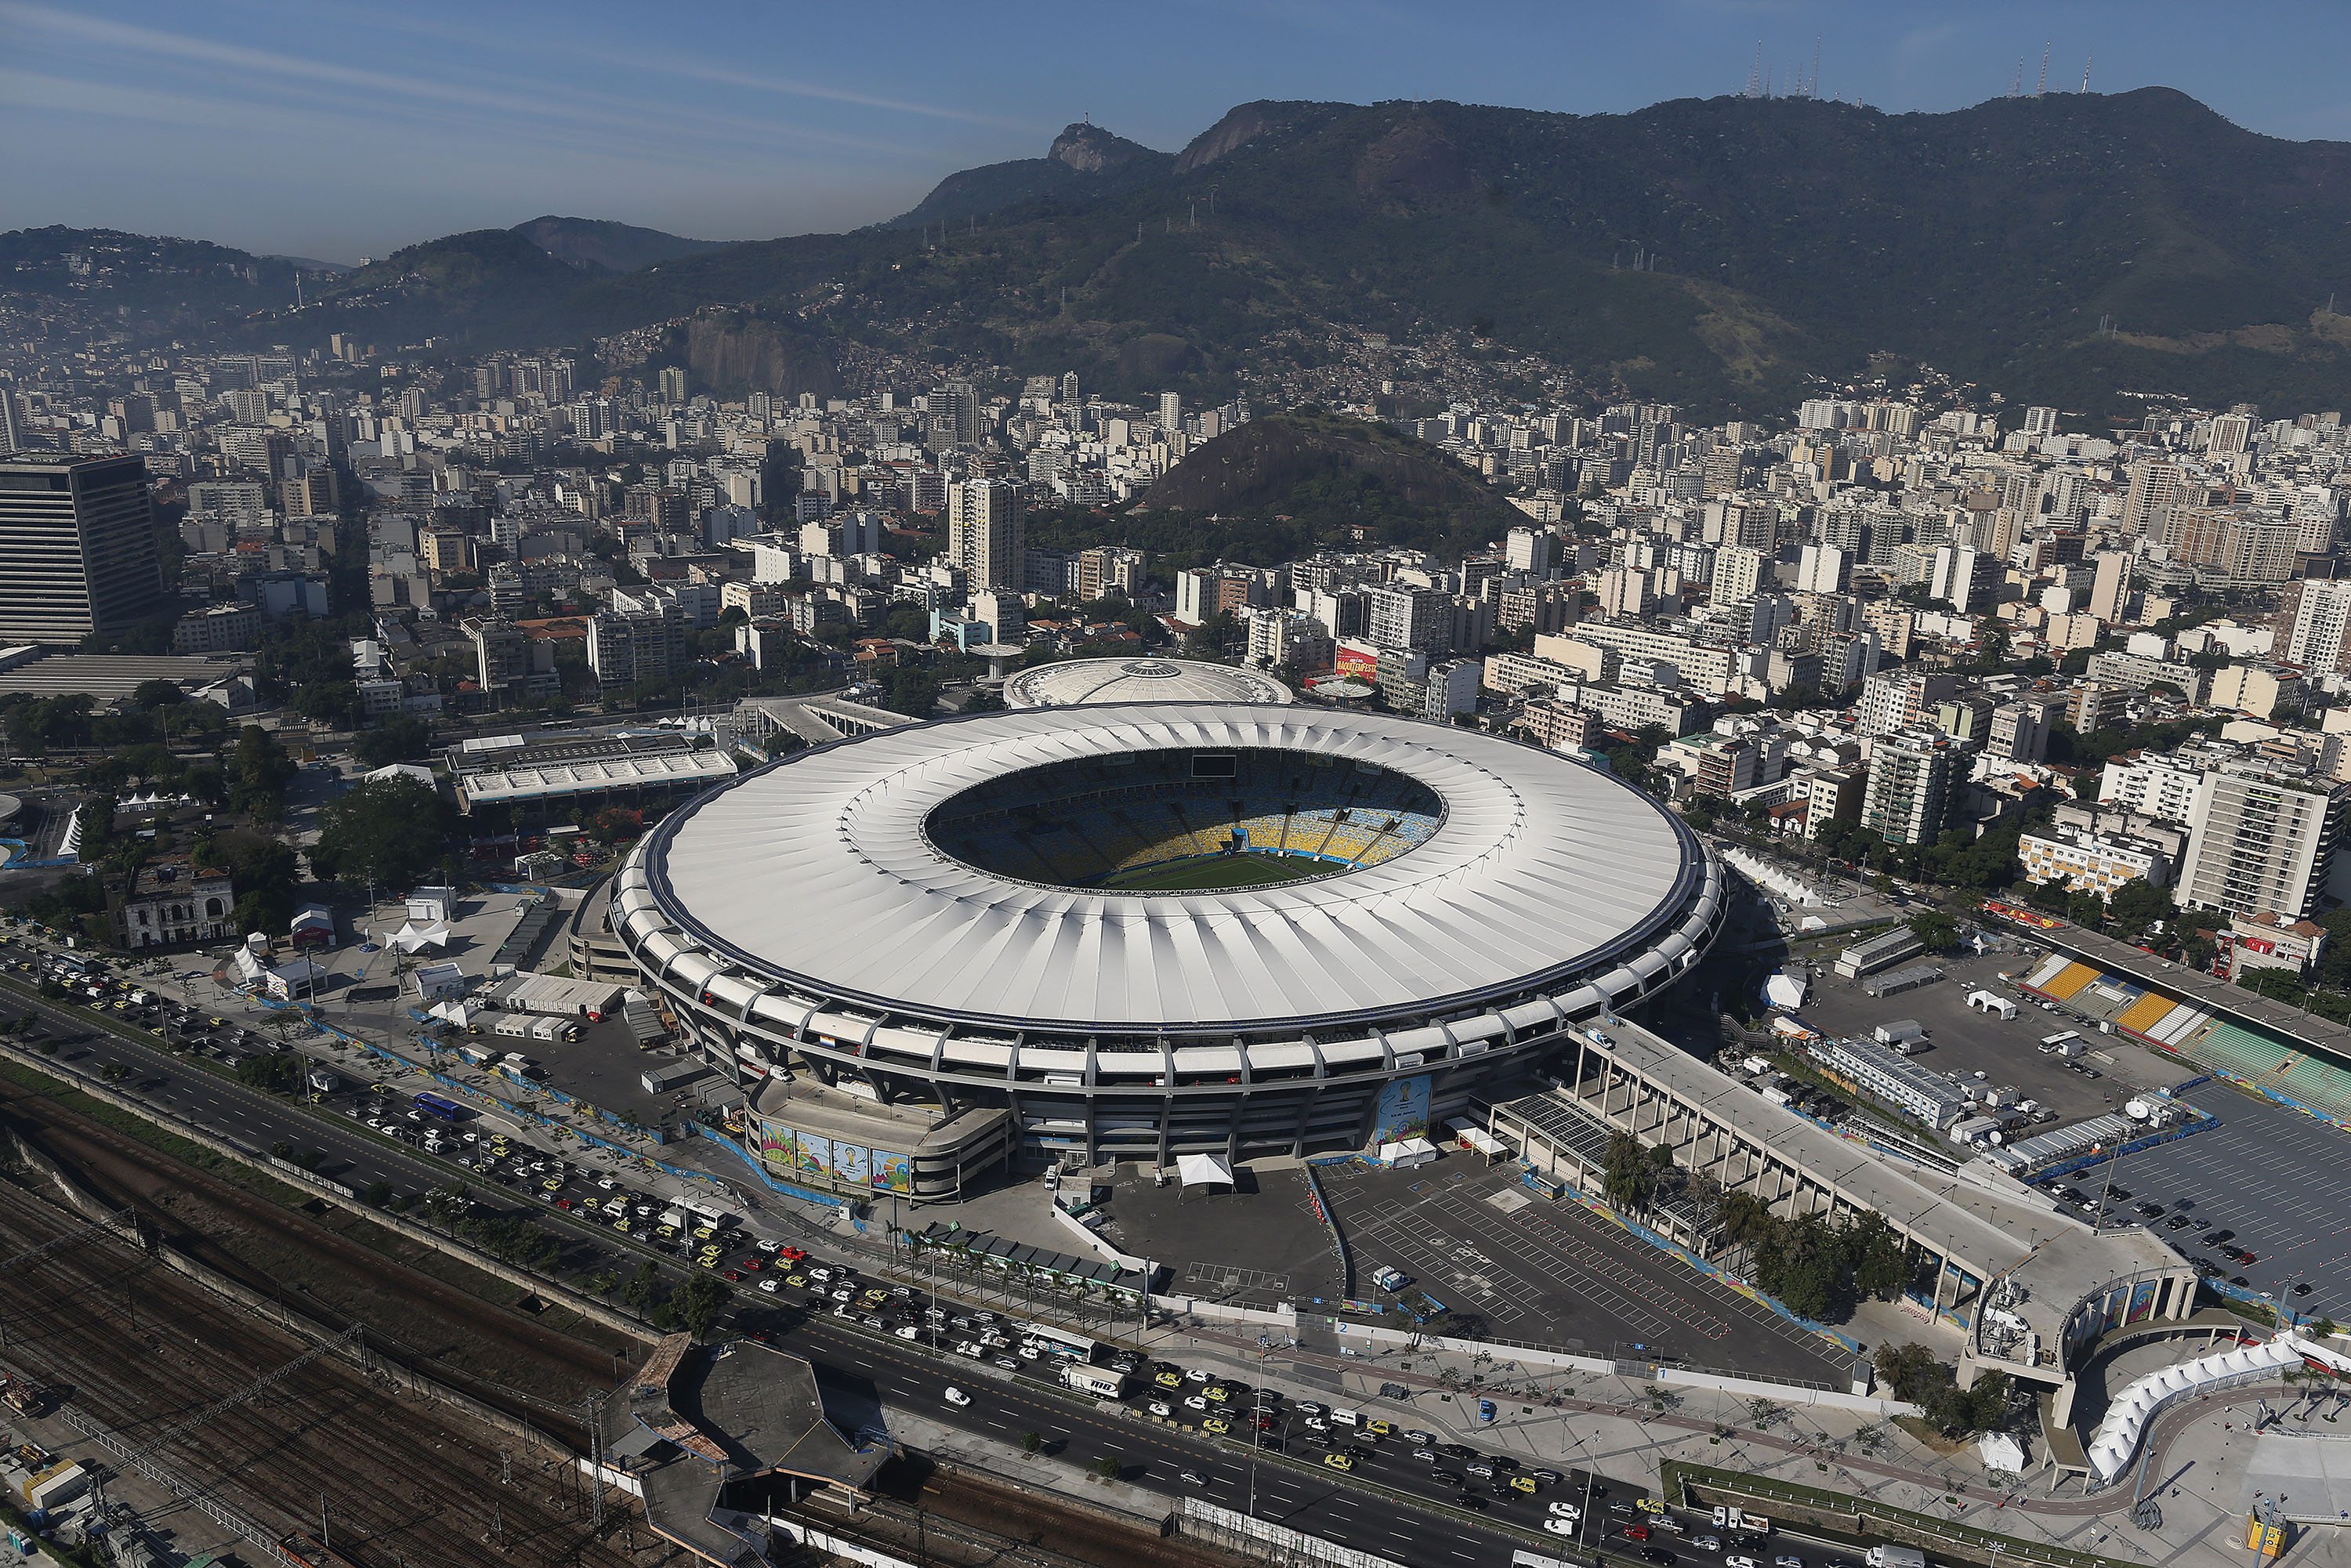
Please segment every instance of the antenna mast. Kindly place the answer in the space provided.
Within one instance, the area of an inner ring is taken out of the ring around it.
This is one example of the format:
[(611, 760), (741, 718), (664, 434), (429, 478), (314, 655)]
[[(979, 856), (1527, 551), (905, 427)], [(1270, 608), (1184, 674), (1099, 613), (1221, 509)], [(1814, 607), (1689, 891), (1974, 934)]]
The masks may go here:
[(2043, 60), (2042, 64), (2040, 81), (2034, 96), (2037, 99), (2045, 96), (2049, 60), (2052, 44), (2045, 43)]
[(1821, 37), (1816, 34), (1815, 56), (1812, 73), (1806, 93), (1807, 98), (1817, 99), (1819, 87), (1819, 68), (1822, 41)]
[(2094, 57), (2085, 55), (2085, 61), (2081, 90), (2085, 96), (2090, 90), (2090, 68)]

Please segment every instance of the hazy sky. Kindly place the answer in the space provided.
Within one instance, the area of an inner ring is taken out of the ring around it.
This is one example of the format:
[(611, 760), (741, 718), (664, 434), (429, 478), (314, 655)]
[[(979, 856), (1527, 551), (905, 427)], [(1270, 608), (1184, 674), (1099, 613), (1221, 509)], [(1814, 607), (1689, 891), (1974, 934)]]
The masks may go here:
[(1894, 111), (1953, 110), (2006, 92), (2021, 58), (2029, 92), (2050, 45), (2049, 87), (2078, 89), (2088, 56), (2094, 91), (2168, 84), (2200, 99), (2242, 126), (2282, 137), (2351, 139), (2351, 3), (1955, 0), (1683, 0), (1410, 5), (1377, 0), (1164, 0), (1153, 5), (786, 4), (779, 0), (443, 4), (321, 0), (201, 0), (198, 5), (0, 0), (0, 229), (62, 223), (202, 237), (250, 249), (348, 261), (453, 231), (510, 225), (545, 213), (609, 218), (719, 240), (855, 227), (908, 209), (945, 173), (979, 163), (1040, 154), (1060, 127), (1084, 115), (1150, 146), (1176, 150), (1235, 104), (1259, 99), (1445, 99), (1592, 114), (1740, 90), (1758, 52), (1779, 83), (1820, 57), (1820, 90)]

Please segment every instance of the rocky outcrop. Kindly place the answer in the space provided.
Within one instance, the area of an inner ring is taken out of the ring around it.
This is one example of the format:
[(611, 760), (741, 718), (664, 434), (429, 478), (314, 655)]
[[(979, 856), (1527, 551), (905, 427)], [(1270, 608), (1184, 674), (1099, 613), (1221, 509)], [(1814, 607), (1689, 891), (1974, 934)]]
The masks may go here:
[(1140, 160), (1162, 160), (1167, 156), (1086, 121), (1068, 125), (1049, 149), (1048, 158), (1081, 174), (1100, 174)]
[(763, 391), (778, 397), (794, 398), (806, 392), (822, 398), (837, 395), (839, 387), (835, 365), (820, 340), (739, 312), (705, 312), (686, 324), (678, 350), (699, 385), (725, 391)]

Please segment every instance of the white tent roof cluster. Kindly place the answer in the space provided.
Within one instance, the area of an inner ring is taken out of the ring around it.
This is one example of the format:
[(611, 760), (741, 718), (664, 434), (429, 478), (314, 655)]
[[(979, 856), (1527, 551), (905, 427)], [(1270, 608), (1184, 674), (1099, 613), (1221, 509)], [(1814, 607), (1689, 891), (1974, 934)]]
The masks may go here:
[(2262, 1381), (2309, 1360), (2329, 1367), (2340, 1374), (2351, 1373), (2351, 1358), (2289, 1332), (2265, 1343), (2239, 1345), (2222, 1353), (2151, 1372), (2128, 1385), (2108, 1408), (2086, 1449), (2093, 1474), (2102, 1482), (2112, 1482), (2132, 1464), (2147, 1426), (2161, 1410), (2180, 1400), (2238, 1384)]
[(478, 1006), (471, 1006), (459, 999), (452, 998), (440, 1001), (428, 1009), (428, 1015), (460, 1028), (467, 1027), (486, 1010)]
[(392, 944), (403, 953), (413, 954), (428, 946), (436, 949), (445, 948), (451, 937), (450, 928), (445, 922), (436, 921), (428, 925), (421, 926), (412, 921), (405, 923), (391, 939)]
[(1764, 984), (1764, 996), (1770, 1005), (1791, 1009), (1803, 1005), (1807, 989), (1805, 979), (1782, 971), (1770, 977)]
[(1438, 1152), (1433, 1143), (1422, 1136), (1382, 1144), (1378, 1158), (1384, 1165), (1411, 1168), (1431, 1162), (1438, 1157)]

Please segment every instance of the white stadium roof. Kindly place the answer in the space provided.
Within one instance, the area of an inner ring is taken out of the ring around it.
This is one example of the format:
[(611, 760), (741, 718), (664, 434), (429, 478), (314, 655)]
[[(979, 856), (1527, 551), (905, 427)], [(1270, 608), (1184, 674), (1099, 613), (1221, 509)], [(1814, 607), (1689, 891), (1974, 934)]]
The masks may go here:
[(1218, 702), (1287, 705), (1294, 699), (1289, 687), (1272, 677), (1255, 671), (1202, 662), (1145, 658), (1081, 660), (1035, 666), (1008, 676), (1001, 693), (1008, 706), (1018, 708), (1056, 707), (1115, 704)]
[[(635, 930), (674, 927), (662, 949), (702, 947), (721, 964), (872, 1006), (981, 1022), (1122, 1030), (1202, 1030), (1423, 1009), (1440, 1002), (1503, 997), (1659, 946), (1669, 962), (1692, 946), (1683, 925), (1710, 881), (1701, 853), (1656, 801), (1602, 771), (1560, 755), (1470, 731), (1374, 714), (1202, 703), (1011, 711), (893, 730), (793, 755), (711, 793), (674, 816), (640, 848), (643, 883), (624, 870), (615, 916)], [(1301, 749), (1404, 772), (1444, 799), (1444, 821), (1425, 842), (1376, 865), (1289, 884), (1196, 893), (1122, 893), (1045, 886), (976, 869), (936, 850), (925, 830), (933, 810), (969, 788), (1018, 770), (1103, 754), (1194, 747)]]

